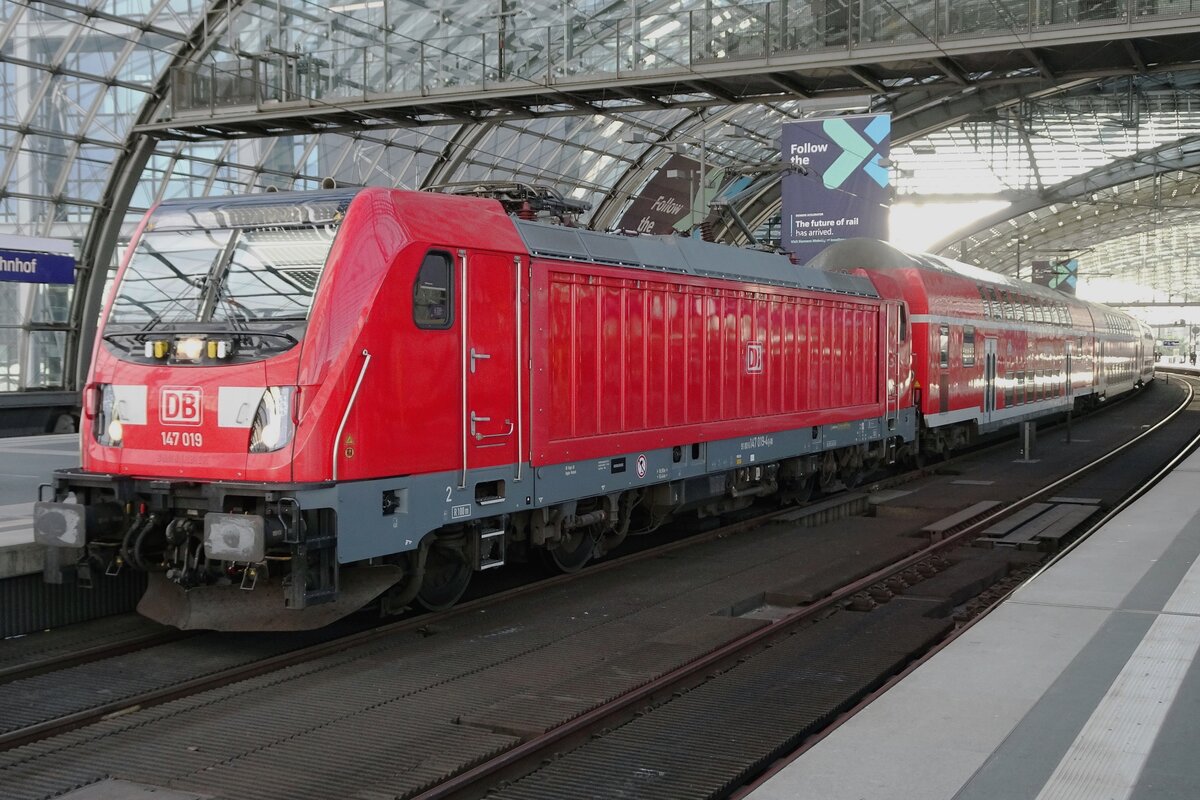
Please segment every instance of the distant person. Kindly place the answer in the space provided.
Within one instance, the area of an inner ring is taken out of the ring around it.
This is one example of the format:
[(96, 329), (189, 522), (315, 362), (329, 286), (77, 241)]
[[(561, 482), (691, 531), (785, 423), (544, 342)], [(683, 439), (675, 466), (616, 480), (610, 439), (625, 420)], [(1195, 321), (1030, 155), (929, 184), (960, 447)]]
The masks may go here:
[(1194, 366), (1197, 360), (1197, 355), (1195, 350), (1192, 350), (1189, 356), (1190, 364)]

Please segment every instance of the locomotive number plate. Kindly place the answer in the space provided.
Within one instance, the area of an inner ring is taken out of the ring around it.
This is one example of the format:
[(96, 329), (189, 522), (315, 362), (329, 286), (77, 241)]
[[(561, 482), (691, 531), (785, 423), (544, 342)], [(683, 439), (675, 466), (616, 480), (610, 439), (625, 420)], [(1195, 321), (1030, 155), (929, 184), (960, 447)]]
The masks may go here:
[(198, 448), (203, 446), (203, 435), (199, 432), (161, 431), (161, 437), (163, 446), (170, 447), (193, 447)]

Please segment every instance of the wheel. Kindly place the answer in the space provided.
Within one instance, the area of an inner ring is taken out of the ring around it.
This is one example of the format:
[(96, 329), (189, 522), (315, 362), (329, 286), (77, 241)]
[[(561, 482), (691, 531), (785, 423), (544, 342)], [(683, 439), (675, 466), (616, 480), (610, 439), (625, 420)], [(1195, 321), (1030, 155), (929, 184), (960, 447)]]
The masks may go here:
[(815, 479), (809, 475), (789, 485), (787, 496), (788, 501), (797, 504), (802, 504), (808, 502), (811, 498), (815, 489)]
[(847, 471), (843, 477), (842, 481), (847, 489), (853, 489), (857, 488), (862, 484), (867, 472), (864, 468), (858, 467)]
[(553, 571), (565, 573), (573, 573), (583, 568), (592, 557), (594, 542), (589, 529), (581, 528), (567, 534), (555, 545), (542, 550), (543, 560), (547, 567)]
[(461, 550), (441, 547), (434, 545), (427, 556), (422, 584), (416, 596), (417, 602), (424, 608), (430, 611), (440, 611), (450, 608), (462, 597), (470, 582), (473, 570)]

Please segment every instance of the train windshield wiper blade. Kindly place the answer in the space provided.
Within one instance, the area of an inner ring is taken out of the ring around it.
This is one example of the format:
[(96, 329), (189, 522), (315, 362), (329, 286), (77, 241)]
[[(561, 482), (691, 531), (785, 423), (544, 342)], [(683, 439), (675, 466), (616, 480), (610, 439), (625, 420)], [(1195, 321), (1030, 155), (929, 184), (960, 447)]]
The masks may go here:
[(163, 315), (157, 312), (153, 317), (146, 322), (142, 327), (134, 331), (123, 331), (111, 332), (106, 330), (102, 337), (104, 340), (115, 343), (116, 339), (129, 338), (138, 338), (143, 336), (148, 333), (160, 324), (163, 320)]

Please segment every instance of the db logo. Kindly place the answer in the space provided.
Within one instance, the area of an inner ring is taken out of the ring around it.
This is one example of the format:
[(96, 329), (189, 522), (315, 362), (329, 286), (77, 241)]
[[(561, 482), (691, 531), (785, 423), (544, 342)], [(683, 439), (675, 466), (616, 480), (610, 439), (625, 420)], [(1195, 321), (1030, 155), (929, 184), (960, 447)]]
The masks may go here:
[(746, 372), (752, 374), (763, 372), (763, 356), (764, 350), (762, 342), (748, 342), (746, 352)]
[(202, 420), (202, 394), (199, 388), (185, 387), (166, 387), (161, 390), (159, 408), (160, 422), (164, 424), (200, 426)]

